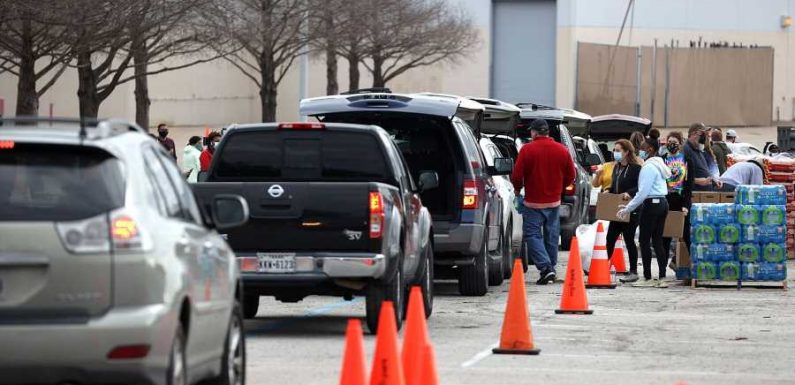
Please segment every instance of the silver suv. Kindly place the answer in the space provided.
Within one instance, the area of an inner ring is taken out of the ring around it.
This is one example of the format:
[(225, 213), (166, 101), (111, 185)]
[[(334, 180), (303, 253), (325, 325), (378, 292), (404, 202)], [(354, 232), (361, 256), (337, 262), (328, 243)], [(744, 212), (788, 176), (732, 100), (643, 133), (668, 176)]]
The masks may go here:
[(217, 384), (243, 384), (245, 375), (245, 356), (239, 272), (232, 250), (215, 230), (239, 226), (248, 218), (248, 205), (239, 195), (216, 196), (206, 208), (200, 208), (174, 162), (157, 142), (135, 125), (119, 121), (84, 122), (68, 120), (0, 119), (0, 383), (85, 383), (188, 384), (209, 378)]

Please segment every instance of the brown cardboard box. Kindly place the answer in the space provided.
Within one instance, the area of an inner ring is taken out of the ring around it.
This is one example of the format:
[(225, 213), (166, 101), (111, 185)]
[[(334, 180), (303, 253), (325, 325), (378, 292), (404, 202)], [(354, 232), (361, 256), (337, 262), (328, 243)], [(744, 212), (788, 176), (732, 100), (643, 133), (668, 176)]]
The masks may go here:
[(625, 205), (630, 201), (623, 198), (622, 194), (599, 193), (596, 209), (596, 219), (621, 222), (629, 222), (628, 218), (624, 220), (618, 218), (616, 215), (619, 209), (618, 205)]
[(736, 195), (735, 192), (721, 192), (720, 195), (720, 203), (735, 203), (735, 199)]
[(721, 193), (715, 192), (692, 192), (692, 203), (721, 203)]
[(668, 211), (664, 227), (663, 236), (670, 238), (681, 238), (683, 235), (685, 219), (685, 214), (681, 211)]
[(691, 267), (691, 260), (690, 256), (689, 251), (684, 240), (680, 239), (676, 241), (676, 264), (678, 268)]

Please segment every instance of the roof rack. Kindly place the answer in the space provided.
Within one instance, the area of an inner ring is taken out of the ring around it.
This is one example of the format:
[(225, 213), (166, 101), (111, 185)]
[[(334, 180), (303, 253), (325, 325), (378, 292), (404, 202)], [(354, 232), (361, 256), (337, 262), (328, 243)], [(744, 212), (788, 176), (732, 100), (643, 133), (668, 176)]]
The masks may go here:
[(341, 95), (351, 95), (355, 94), (374, 93), (392, 93), (391, 89), (384, 87), (373, 87), (371, 88), (366, 88), (360, 89), (350, 90), (346, 92), (342, 92)]
[(128, 132), (136, 132), (146, 134), (147, 132), (137, 125), (124, 120), (117, 119), (75, 118), (53, 117), (21, 116), (14, 117), (4, 117), (0, 118), (0, 129), (5, 128), (28, 128), (32, 129), (41, 128), (53, 128), (58, 129), (63, 127), (56, 126), (65, 124), (72, 125), (76, 125), (78, 129), (77, 135), (82, 139), (89, 136), (93, 139), (101, 138), (105, 138), (118, 135)]

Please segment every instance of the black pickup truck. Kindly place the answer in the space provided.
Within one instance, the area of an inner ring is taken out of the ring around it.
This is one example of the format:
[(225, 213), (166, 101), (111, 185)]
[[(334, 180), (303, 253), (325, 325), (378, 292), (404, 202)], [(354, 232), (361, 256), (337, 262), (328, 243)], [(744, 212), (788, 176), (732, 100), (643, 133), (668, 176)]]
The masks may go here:
[(415, 184), (398, 149), (384, 130), (376, 126), (310, 123), (236, 125), (229, 128), (217, 148), (205, 182), (192, 185), (199, 202), (210, 202), (217, 194), (237, 194), (246, 198), (250, 207), (250, 219), (246, 225), (228, 231), (225, 236), (237, 255), (243, 279), (245, 317), (256, 317), (260, 296), (273, 296), (282, 302), (297, 302), (309, 295), (332, 295), (351, 299), (357, 295), (365, 295), (368, 327), (375, 332), (382, 302), (386, 299), (395, 303), (397, 323), (400, 327), (404, 315), (408, 286), (417, 285), (422, 287), (427, 317), (431, 312), (433, 301), (433, 241), (431, 216), (420, 200), (420, 192), (438, 187), (438, 175), (434, 172), (422, 173)]

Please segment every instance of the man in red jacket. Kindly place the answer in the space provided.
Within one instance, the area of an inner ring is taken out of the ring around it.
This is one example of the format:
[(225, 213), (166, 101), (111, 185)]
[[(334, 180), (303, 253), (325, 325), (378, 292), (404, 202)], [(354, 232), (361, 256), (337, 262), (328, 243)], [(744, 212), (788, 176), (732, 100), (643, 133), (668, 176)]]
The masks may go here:
[[(530, 126), (532, 142), (522, 147), (511, 178), (517, 194), (525, 187), (525, 195), (521, 209), (524, 225), (524, 235), (530, 256), (540, 273), (539, 285), (544, 285), (555, 280), (560, 230), (559, 208), (564, 188), (575, 181), (575, 169), (572, 158), (566, 147), (549, 137), (549, 126), (544, 119), (535, 119)], [(520, 194), (516, 199), (522, 199)]]
[(212, 161), (212, 160), (216, 145), (220, 142), (222, 135), (216, 131), (212, 131), (208, 136), (208, 146), (204, 149), (200, 155), (200, 166), (201, 172), (207, 172)]

